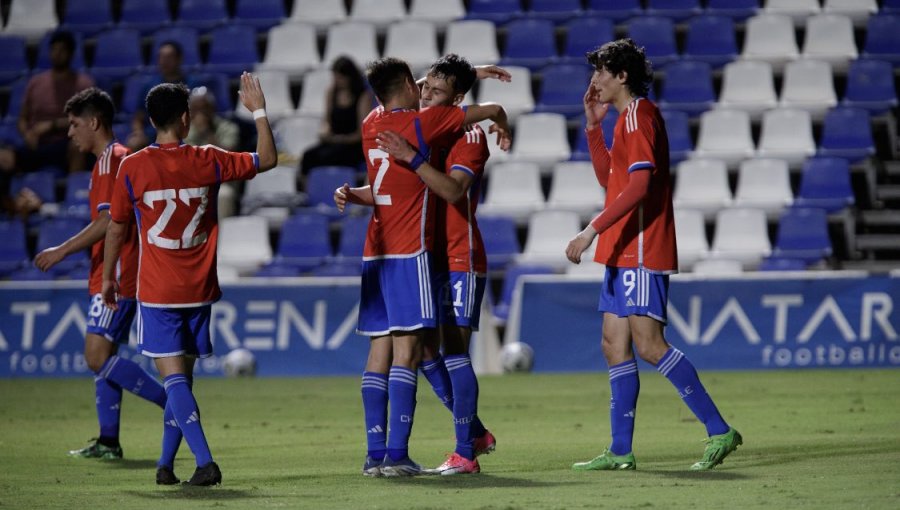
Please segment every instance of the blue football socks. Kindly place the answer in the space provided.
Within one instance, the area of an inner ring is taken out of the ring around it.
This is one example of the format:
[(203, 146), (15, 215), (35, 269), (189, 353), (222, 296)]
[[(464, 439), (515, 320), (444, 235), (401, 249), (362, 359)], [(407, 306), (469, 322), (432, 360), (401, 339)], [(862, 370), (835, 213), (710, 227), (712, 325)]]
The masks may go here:
[(142, 398), (156, 404), (161, 408), (165, 408), (166, 402), (166, 392), (157, 379), (132, 361), (113, 354), (104, 364), (98, 373), (99, 376), (103, 377)]
[(397, 461), (408, 457), (408, 443), (412, 428), (416, 404), (417, 372), (401, 366), (391, 366), (388, 386), (389, 398), (389, 426), (387, 446), (387, 454), (391, 460)]
[(478, 383), (468, 354), (446, 356), (444, 361), (452, 383), (453, 397), (453, 412), (456, 437), (456, 453), (469, 460), (474, 459), (474, 440), (476, 436), (473, 429), (474, 423), (477, 419)]
[(94, 377), (95, 383), (95, 399), (100, 432), (100, 437), (106, 440), (118, 440), (119, 435), (120, 415), (122, 395), (122, 388), (114, 383), (98, 375)]
[(363, 373), (361, 389), (365, 420), (368, 456), (379, 461), (384, 458), (386, 453), (388, 394), (388, 375), (369, 371)]
[(435, 394), (445, 407), (453, 412), (453, 391), (450, 377), (443, 357), (439, 355), (433, 359), (422, 363), (421, 368), (422, 372), (431, 385)]
[(175, 419), (188, 445), (196, 459), (197, 466), (202, 467), (213, 461), (201, 423), (199, 410), (186, 376), (182, 374), (173, 374), (164, 379), (165, 390)]
[(677, 390), (682, 399), (698, 419), (705, 425), (709, 436), (727, 433), (730, 427), (725, 422), (711, 398), (700, 381), (696, 370), (683, 353), (674, 347), (670, 347), (660, 360), (656, 369), (662, 374), (667, 377)]
[(612, 440), (610, 451), (615, 455), (625, 455), (632, 452), (632, 442), (634, 433), (636, 406), (640, 388), (640, 384), (637, 364), (635, 358), (631, 360), (609, 367), (609, 378), (611, 390), (610, 417)]

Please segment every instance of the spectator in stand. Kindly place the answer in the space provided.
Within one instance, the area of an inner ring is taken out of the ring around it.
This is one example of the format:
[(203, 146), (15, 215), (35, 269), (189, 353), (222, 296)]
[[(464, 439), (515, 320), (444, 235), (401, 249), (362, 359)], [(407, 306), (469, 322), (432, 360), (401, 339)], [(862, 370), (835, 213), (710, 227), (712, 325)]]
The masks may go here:
[(240, 132), (238, 125), (233, 122), (218, 116), (216, 110), (216, 99), (206, 86), (202, 86), (192, 89), (189, 104), (191, 115), (191, 127), (185, 142), (194, 146), (213, 145), (231, 151), (237, 150)]

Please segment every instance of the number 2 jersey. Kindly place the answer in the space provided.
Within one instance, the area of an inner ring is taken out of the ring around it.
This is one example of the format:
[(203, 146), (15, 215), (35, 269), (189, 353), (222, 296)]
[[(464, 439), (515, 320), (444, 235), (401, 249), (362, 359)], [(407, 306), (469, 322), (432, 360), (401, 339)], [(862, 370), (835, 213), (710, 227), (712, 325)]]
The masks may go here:
[[(109, 211), (111, 200), (121, 161), (130, 153), (130, 149), (114, 141), (104, 149), (93, 166), (89, 189), (89, 203), (92, 221), (96, 221), (102, 211)], [(135, 223), (128, 222), (122, 244), (117, 272), (120, 296), (126, 299), (135, 298), (138, 262), (138, 249)], [(105, 240), (101, 239), (91, 247), (91, 266), (89, 278), (89, 293), (92, 295), (101, 293), (102, 287), (102, 277)]]
[(140, 252), (137, 293), (137, 299), (144, 306), (173, 308), (202, 306), (217, 301), (221, 295), (216, 272), (216, 252), (218, 229), (216, 206), (219, 185), (223, 182), (253, 178), (258, 172), (258, 154), (229, 152), (214, 146), (195, 147), (184, 144), (173, 143), (160, 145), (154, 144), (122, 160), (111, 204), (112, 221), (127, 222), (133, 213), (138, 227)]
[(375, 138), (378, 133), (390, 130), (398, 133), (419, 149), (425, 155), (432, 146), (449, 146), (462, 132), (465, 110), (458, 107), (436, 106), (419, 111), (409, 110), (384, 111), (383, 107), (376, 108), (367, 116), (362, 125), (363, 149), (366, 156), (368, 177), (375, 203), (369, 225), (363, 254), (364, 260), (387, 258), (408, 258), (432, 249), (434, 237), (434, 202), (421, 178), (406, 164), (396, 160), (378, 147)]

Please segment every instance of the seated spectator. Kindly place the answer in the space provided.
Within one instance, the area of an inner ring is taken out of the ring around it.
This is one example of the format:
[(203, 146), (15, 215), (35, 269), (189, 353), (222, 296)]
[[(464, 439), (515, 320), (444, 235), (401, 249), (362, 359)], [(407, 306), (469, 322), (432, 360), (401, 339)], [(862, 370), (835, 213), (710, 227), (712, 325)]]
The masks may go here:
[(236, 150), (239, 142), (239, 127), (233, 122), (218, 116), (216, 109), (216, 100), (212, 93), (205, 86), (194, 88), (191, 93), (189, 106), (191, 114), (191, 127), (185, 142), (191, 145), (204, 145), (211, 144), (230, 151)]

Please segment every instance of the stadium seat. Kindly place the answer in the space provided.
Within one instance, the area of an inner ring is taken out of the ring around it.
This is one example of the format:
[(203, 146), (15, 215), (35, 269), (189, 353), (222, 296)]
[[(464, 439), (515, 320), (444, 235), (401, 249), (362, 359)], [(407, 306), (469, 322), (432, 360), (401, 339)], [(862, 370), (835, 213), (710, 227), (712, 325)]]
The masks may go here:
[(495, 26), (491, 22), (482, 20), (470, 20), (466, 21), (454, 21), (447, 26), (444, 50), (444, 54), (453, 53), (466, 56), (470, 61), (482, 64), (496, 64), (500, 59)]
[(825, 211), (821, 209), (801, 208), (787, 208), (781, 217), (778, 226), (776, 241), (772, 254), (772, 258), (779, 258), (801, 260), (808, 265), (814, 264), (832, 255), (832, 245), (828, 231), (828, 219)]
[(797, 168), (801, 166), (805, 159), (815, 154), (816, 150), (811, 116), (808, 111), (788, 108), (779, 108), (765, 112), (763, 118), (760, 139), (757, 153), (760, 158), (779, 158), (787, 161), (790, 166)]
[(717, 107), (725, 109), (733, 109), (746, 111), (754, 118), (760, 118), (763, 112), (777, 106), (777, 100), (773, 70), (771, 65), (767, 62), (761, 61), (736, 61), (726, 65), (724, 69), (722, 86)]
[(647, 0), (645, 11), (647, 15), (668, 17), (673, 19), (673, 21), (680, 22), (692, 17), (700, 15), (702, 10), (699, 0)]
[(798, 58), (799, 52), (793, 22), (789, 16), (777, 14), (759, 14), (748, 19), (746, 23), (746, 30), (741, 58), (747, 60), (761, 60), (770, 63), (778, 73), (787, 62)]
[(570, 277), (585, 277), (594, 279), (598, 278), (605, 279), (606, 266), (593, 260), (596, 252), (599, 236), (596, 236), (589, 247), (584, 251), (579, 264), (568, 264), (565, 268), (565, 274)]
[(376, 41), (376, 31), (375, 26), (369, 23), (355, 22), (346, 22), (329, 26), (327, 31), (324, 55), (322, 62), (323, 66), (330, 67), (336, 58), (342, 55), (346, 55), (352, 58), (360, 68), (367, 63), (376, 60), (379, 56)]
[(837, 107), (829, 111), (824, 118), (821, 141), (817, 155), (842, 157), (853, 163), (875, 154), (875, 150), (871, 119), (868, 111), (859, 108)]
[(885, 14), (900, 14), (900, 0), (883, 0), (881, 3), (881, 7), (879, 12)]
[(209, 56), (206, 63), (203, 67), (206, 72), (214, 72), (223, 73), (230, 76), (237, 76), (244, 71), (254, 69), (255, 65), (259, 60), (256, 42), (256, 32), (253, 27), (237, 24), (227, 24), (210, 30)]
[(589, 221), (595, 213), (603, 208), (605, 200), (605, 189), (599, 185), (591, 163), (580, 161), (558, 162), (553, 169), (551, 184), (547, 204), (547, 209), (573, 211), (577, 213), (583, 221)]
[(405, 3), (404, 0), (354, 0), (351, 5), (349, 16), (350, 21), (374, 24), (379, 31), (383, 31), (392, 24), (405, 20), (407, 16)]
[(554, 268), (546, 265), (527, 265), (513, 264), (506, 267), (500, 297), (498, 301), (492, 309), (494, 317), (498, 322), (505, 323), (509, 316), (510, 308), (519, 278), (526, 275), (535, 275), (556, 274)]
[(409, 18), (415, 20), (432, 22), (441, 27), (453, 21), (464, 18), (466, 11), (463, 0), (412, 0), (409, 12)]
[(569, 241), (582, 230), (582, 224), (577, 212), (569, 211), (551, 210), (547, 209), (533, 214), (529, 219), (528, 234), (523, 251), (516, 259), (516, 264), (536, 264), (547, 265), (561, 271), (570, 263), (567, 259), (565, 253), (565, 248)]
[(151, 59), (148, 65), (148, 71), (156, 72), (159, 50), (163, 43), (170, 41), (174, 41), (180, 45), (182, 52), (182, 69), (187, 70), (192, 70), (199, 67), (201, 64), (199, 49), (199, 36), (197, 30), (193, 28), (180, 26), (176, 27), (168, 27), (158, 30), (152, 34), (151, 53)]
[(7, 108), (2, 121), (4, 125), (12, 126), (14, 130), (13, 136), (18, 136), (19, 134), (16, 124), (20, 113), (23, 101), (25, 89), (27, 86), (29, 79), (28, 77), (23, 77), (10, 84), (9, 97), (7, 104)]
[(118, 81), (139, 70), (143, 67), (143, 62), (140, 33), (136, 30), (121, 28), (102, 32), (97, 35), (97, 44), (90, 72), (97, 81), (101, 80)]
[(27, 265), (12, 272), (8, 275), (11, 281), (46, 281), (53, 280), (55, 272), (53, 271), (44, 272), (33, 266)]
[(727, 259), (706, 259), (697, 262), (693, 268), (693, 272), (698, 275), (709, 277), (738, 276), (743, 273), (743, 266), (740, 261)]
[(866, 39), (863, 54), (866, 58), (890, 61), (895, 66), (900, 64), (900, 32), (897, 28), (900, 24), (900, 14), (879, 14), (869, 17), (866, 32)]
[(688, 21), (684, 58), (706, 62), (715, 68), (719, 68), (735, 59), (738, 53), (733, 19), (723, 16), (704, 15), (692, 18)]
[(824, 210), (828, 213), (835, 213), (855, 204), (855, 195), (851, 183), (850, 167), (845, 159), (833, 157), (818, 157), (809, 159), (803, 167), (799, 189), (794, 206), (806, 208), (819, 208)]
[(588, 14), (611, 20), (616, 23), (642, 15), (644, 12), (639, 0), (588, 0), (587, 5), (587, 14)]
[(297, 115), (321, 118), (325, 114), (326, 92), (332, 80), (332, 72), (328, 69), (320, 69), (306, 73), (303, 77), (300, 100), (296, 113)]
[(341, 214), (335, 206), (333, 198), (334, 190), (346, 183), (354, 186), (356, 182), (356, 169), (349, 167), (332, 166), (328, 167), (318, 167), (311, 169), (307, 179), (307, 206), (322, 213), (335, 217)]
[(534, 110), (538, 113), (558, 113), (570, 118), (583, 113), (584, 109), (583, 101), (584, 91), (591, 79), (592, 69), (584, 64), (552, 64), (542, 69), (541, 76), (540, 96)]
[(327, 216), (315, 213), (301, 213), (289, 217), (283, 224), (276, 254), (272, 264), (292, 266), (296, 268), (301, 272), (307, 272), (321, 265), (333, 254), (330, 241), (329, 220)]
[(81, 0), (66, 2), (62, 17), (61, 29), (73, 32), (78, 32), (86, 37), (90, 37), (99, 32), (113, 27), (113, 20), (110, 0)]
[(841, 104), (845, 106), (867, 109), (872, 115), (881, 115), (898, 106), (898, 101), (893, 78), (893, 67), (889, 62), (876, 60), (860, 59), (851, 63), (847, 75), (847, 83), (845, 96)]
[(235, 8), (235, 19), (240, 20), (241, 23), (255, 27), (259, 32), (265, 32), (275, 26), (280, 24), (286, 17), (285, 4), (284, 0), (237, 0)]
[(336, 263), (327, 263), (316, 268), (311, 272), (311, 276), (324, 277), (355, 277), (357, 278), (361, 275), (362, 271), (361, 263), (350, 264)]
[(607, 42), (614, 40), (614, 24), (610, 19), (594, 16), (582, 17), (573, 19), (566, 23), (566, 36), (564, 48), (559, 62), (569, 64), (579, 64), (584, 65), (586, 61), (585, 57), (586, 53)]
[(477, 220), (484, 244), (489, 270), (502, 270), (521, 252), (516, 229), (516, 222), (513, 218), (505, 216), (487, 215), (479, 211)]
[(89, 191), (91, 179), (91, 172), (86, 171), (69, 173), (66, 178), (66, 190), (61, 212), (63, 216), (85, 220), (90, 220), (91, 212), (89, 202)]
[(699, 133), (696, 148), (691, 157), (722, 159), (730, 166), (735, 167), (742, 160), (751, 157), (756, 153), (751, 132), (751, 123), (749, 114), (745, 111), (725, 109), (718, 109), (705, 112), (701, 117)]
[(317, 68), (322, 64), (318, 52), (316, 38), (316, 30), (313, 25), (302, 23), (288, 23), (273, 27), (269, 32), (265, 55), (263, 61), (255, 67), (260, 71), (285, 71), (293, 78), (298, 78), (310, 70)]
[(56, 0), (14, 0), (9, 7), (5, 25), (2, 30), (3, 36), (23, 36), (30, 40), (35, 40), (57, 28)]
[(693, 143), (690, 132), (690, 126), (688, 113), (674, 110), (662, 110), (661, 114), (665, 122), (669, 145), (670, 166), (674, 166), (688, 158), (694, 149)]
[[(573, 151), (571, 159), (577, 161), (590, 161), (589, 147), (586, 133), (584, 129), (585, 123), (581, 117), (578, 123), (579, 128), (576, 131), (575, 147)], [(601, 127), (607, 148), (612, 147), (615, 125), (619, 116), (615, 108), (609, 108), (606, 115), (601, 123)]]
[(331, 263), (334, 264), (349, 264), (357, 267), (356, 271), (359, 271), (359, 265), (361, 264), (368, 227), (370, 220), (370, 215), (345, 216), (340, 223), (341, 228), (337, 251)]
[[(276, 258), (271, 262), (263, 266), (252, 275), (257, 278), (278, 278), (297, 277), (301, 276), (301, 269), (294, 265), (283, 263)], [(321, 265), (315, 267), (321, 267)]]
[(759, 0), (706, 0), (706, 13), (712, 15), (730, 17), (736, 22), (742, 22), (746, 19), (759, 13)]
[(876, 0), (824, 0), (823, 12), (830, 14), (836, 14), (848, 16), (856, 26), (864, 26), (870, 15), (876, 14), (879, 9), (878, 4)]
[(226, 23), (229, 19), (228, 13), (226, 7), (225, 0), (180, 0), (178, 4), (178, 14), (175, 22), (177, 25), (191, 27), (203, 32), (207, 32), (217, 26)]
[(299, 159), (306, 150), (319, 142), (320, 119), (313, 117), (291, 117), (280, 120), (276, 125), (275, 134), (278, 150), (293, 159)]
[(228, 76), (222, 73), (217, 73), (212, 72), (208, 73), (193, 73), (191, 76), (193, 81), (200, 86), (204, 86), (215, 95), (217, 111), (222, 114), (230, 115), (232, 110), (229, 80)]
[(561, 23), (578, 16), (582, 14), (581, 0), (530, 0), (529, 5), (529, 9), (523, 14), (526, 16), (549, 20), (557, 23)]
[(547, 174), (556, 162), (568, 160), (571, 155), (571, 149), (569, 145), (565, 117), (559, 114), (551, 113), (532, 113), (519, 116), (515, 124), (514, 142), (510, 155), (510, 159), (520, 161), (531, 161), (539, 164)]
[[(266, 110), (270, 122), (276, 122), (282, 118), (293, 115), (296, 109), (291, 94), (289, 77), (286, 71), (274, 70), (260, 71), (256, 73), (266, 97)], [(253, 123), (252, 114), (237, 97), (234, 110), (237, 117)]]
[(34, 192), (41, 200), (44, 204), (56, 202), (55, 181), (57, 175), (55, 171), (49, 170), (40, 170), (19, 174), (14, 176), (11, 181), (9, 191), (11, 196), (15, 196), (22, 188), (28, 188)]
[(741, 163), (738, 174), (738, 178), (734, 201), (734, 205), (738, 207), (763, 209), (767, 214), (768, 218), (773, 219), (778, 217), (785, 207), (790, 206), (794, 200), (788, 164), (785, 160), (779, 159), (758, 158), (746, 160)]
[(712, 70), (709, 63), (690, 60), (681, 60), (668, 64), (665, 68), (665, 75), (660, 96), (659, 106), (664, 109), (670, 109), (683, 111), (693, 116), (698, 115), (712, 108), (716, 102), (716, 98), (713, 86)]
[(532, 82), (530, 70), (526, 67), (510, 66), (505, 68), (510, 74), (512, 78), (510, 82), (502, 82), (498, 80), (483, 80), (479, 85), (478, 102), (496, 102), (502, 104), (507, 113), (510, 122), (514, 123), (521, 114), (531, 112), (535, 109), (534, 97), (532, 93)]
[(405, 60), (410, 66), (413, 71), (414, 76), (421, 76), (439, 57), (437, 42), (437, 32), (433, 23), (425, 21), (405, 21), (391, 24), (387, 31), (384, 54)]
[(347, 20), (347, 15), (346, 6), (344, 0), (294, 0), (294, 4), (289, 21), (291, 23), (309, 23), (316, 26), (319, 31), (323, 31), (330, 25), (343, 22)]
[(540, 19), (520, 19), (509, 22), (506, 26), (507, 35), (505, 49), (499, 65), (504, 66), (523, 66), (535, 71), (547, 65), (555, 62), (558, 58), (558, 53), (556, 48), (555, 29), (552, 21)]
[[(40, 225), (35, 253), (39, 253), (47, 248), (59, 245), (78, 233), (87, 225), (83, 220), (71, 218), (56, 218), (47, 220)], [(68, 256), (53, 267), (48, 273), (55, 276), (66, 274), (78, 266), (89, 263), (88, 250), (82, 250)]]
[(821, 7), (818, 0), (766, 0), (763, 11), (767, 14), (780, 15), (790, 17), (795, 25), (802, 26), (806, 19), (821, 12)]
[(505, 24), (515, 18), (522, 16), (523, 12), (520, 0), (470, 0), (468, 11), (466, 18), (469, 19), (489, 21), (497, 25)]
[(706, 235), (704, 213), (699, 210), (693, 209), (675, 208), (674, 215), (679, 270), (690, 271), (698, 261), (705, 259), (709, 254), (709, 242)]
[(246, 182), (244, 192), (241, 198), (241, 213), (245, 215), (251, 214), (263, 207), (277, 207), (292, 208), (298, 206), (302, 200), (302, 196), (298, 195), (297, 186), (297, 176), (298, 168), (294, 166), (279, 166), (271, 170), (260, 174), (253, 179)]
[(269, 263), (272, 259), (272, 249), (269, 238), (269, 231), (266, 218), (255, 216), (233, 216), (219, 220), (218, 248), (218, 265), (235, 267), (241, 275), (249, 275), (254, 273), (263, 265)]
[(780, 106), (784, 108), (792, 108), (801, 109), (809, 112), (813, 119), (818, 121), (823, 118), (827, 110), (837, 105), (837, 98), (834, 86), (834, 80), (831, 65), (824, 61), (801, 59), (786, 65), (781, 92)]
[(847, 71), (848, 61), (857, 59), (858, 53), (854, 36), (853, 22), (847, 16), (836, 14), (820, 14), (809, 18), (806, 23), (805, 37), (801, 56), (806, 59), (812, 59), (828, 62), (835, 71), (842, 72)]
[(710, 254), (710, 258), (737, 260), (741, 262), (745, 270), (753, 270), (757, 268), (761, 260), (771, 254), (771, 244), (768, 234), (767, 223), (765, 212), (759, 209), (749, 209), (732, 207), (719, 212), (716, 219), (715, 233)]
[(524, 222), (531, 214), (544, 209), (544, 197), (541, 185), (540, 170), (537, 164), (530, 162), (506, 162), (494, 165), (490, 170), (484, 202), (479, 207), (479, 212), (486, 215), (502, 215), (515, 218), (518, 222)]
[(21, 221), (13, 220), (0, 220), (0, 239), (4, 239), (0, 246), (0, 277), (4, 277), (15, 270), (27, 265), (29, 261), (29, 256), (27, 252), (26, 237), (25, 227)]
[(762, 261), (758, 269), (760, 271), (765, 271), (769, 272), (774, 271), (803, 271), (806, 269), (807, 265), (805, 261), (797, 259), (790, 259), (770, 256)]
[(728, 170), (724, 161), (713, 159), (690, 159), (682, 162), (677, 166), (673, 200), (674, 207), (681, 209), (692, 209), (700, 211), (708, 218), (712, 218), (721, 210), (728, 207), (732, 204), (732, 194), (728, 180)]
[(141, 34), (145, 36), (171, 24), (172, 18), (168, 0), (122, 0), (121, 5), (121, 15), (119, 20), (118, 27), (138, 30)]
[(29, 68), (26, 56), (26, 38), (19, 36), (0, 36), (0, 86), (4, 86), (27, 74)]
[(679, 58), (676, 46), (674, 24), (671, 18), (659, 16), (642, 16), (629, 20), (627, 26), (628, 34), (639, 46), (643, 46), (647, 57), (651, 62), (654, 68), (659, 68)]

